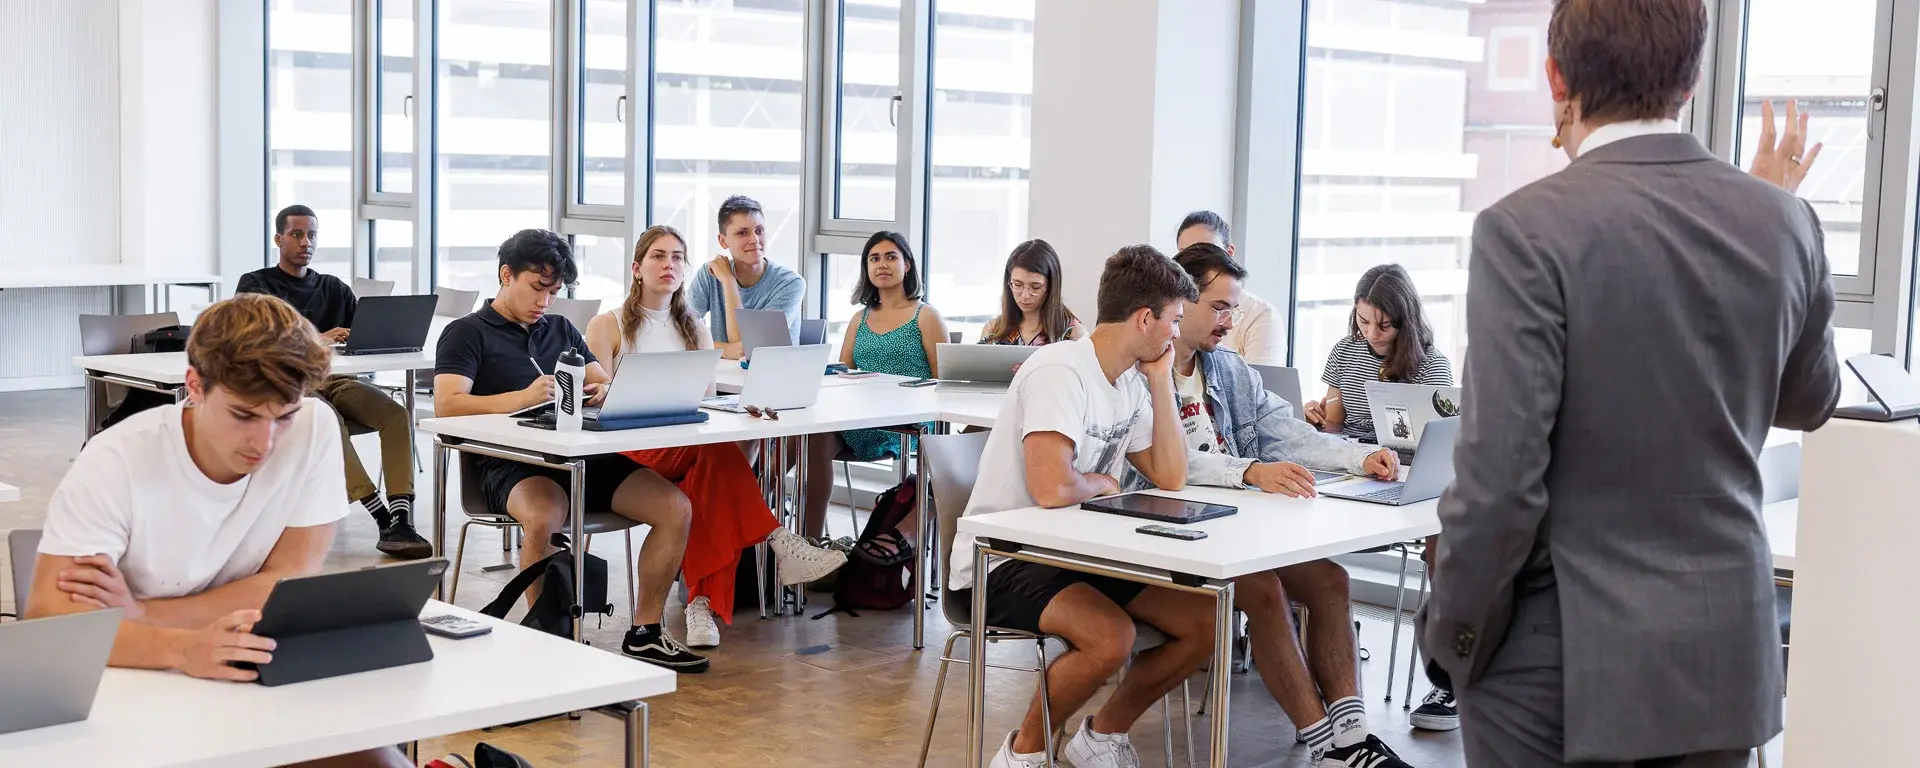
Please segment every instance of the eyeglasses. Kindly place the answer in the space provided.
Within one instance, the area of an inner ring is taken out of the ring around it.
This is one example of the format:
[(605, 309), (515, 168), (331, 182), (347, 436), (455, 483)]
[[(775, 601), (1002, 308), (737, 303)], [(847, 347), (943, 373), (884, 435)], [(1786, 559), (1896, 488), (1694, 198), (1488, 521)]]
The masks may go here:
[(1007, 284), (1008, 290), (1014, 294), (1018, 295), (1033, 296), (1043, 296), (1047, 293), (1048, 286), (1044, 284), (1036, 285), (1029, 285), (1017, 282), (1011, 281)]

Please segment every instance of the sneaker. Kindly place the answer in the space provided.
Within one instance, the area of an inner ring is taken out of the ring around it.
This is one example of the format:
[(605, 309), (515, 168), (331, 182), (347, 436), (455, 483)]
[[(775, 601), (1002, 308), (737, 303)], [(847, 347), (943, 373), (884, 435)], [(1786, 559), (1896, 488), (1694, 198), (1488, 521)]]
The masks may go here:
[(1065, 764), (1074, 768), (1140, 768), (1141, 763), (1126, 734), (1103, 735), (1100, 739), (1093, 738), (1090, 727), (1091, 717), (1084, 718), (1079, 730), (1066, 745), (1062, 752)]
[(693, 598), (685, 607), (686, 643), (689, 647), (704, 649), (716, 647), (721, 643), (716, 621), (711, 610), (709, 598), (705, 596)]
[(408, 516), (392, 515), (381, 528), (377, 551), (406, 560), (415, 560), (430, 557), (433, 553), (433, 546), (416, 532)]
[(1409, 718), (1411, 724), (1416, 728), (1429, 731), (1451, 731), (1460, 728), (1459, 715), (1455, 698), (1452, 691), (1435, 687), (1427, 696), (1422, 705), (1412, 712)]
[(768, 538), (768, 544), (775, 554), (780, 585), (787, 586), (814, 581), (833, 573), (846, 563), (848, 557), (843, 553), (827, 548), (811, 545), (805, 539), (784, 528), (779, 528)]
[(1015, 732), (1010, 732), (999, 750), (989, 763), (989, 768), (1044, 768), (1046, 764), (1045, 755), (1040, 753), (1037, 757), (1029, 757), (1017, 756), (1012, 750), (1012, 744), (1015, 736)]
[(1412, 768), (1405, 762), (1376, 736), (1370, 734), (1366, 740), (1344, 748), (1335, 748), (1328, 750), (1321, 765), (1343, 768)]
[(692, 652), (663, 629), (652, 633), (635, 627), (627, 633), (622, 646), (623, 653), (636, 659), (681, 673), (697, 674), (707, 671), (710, 663), (708, 659)]

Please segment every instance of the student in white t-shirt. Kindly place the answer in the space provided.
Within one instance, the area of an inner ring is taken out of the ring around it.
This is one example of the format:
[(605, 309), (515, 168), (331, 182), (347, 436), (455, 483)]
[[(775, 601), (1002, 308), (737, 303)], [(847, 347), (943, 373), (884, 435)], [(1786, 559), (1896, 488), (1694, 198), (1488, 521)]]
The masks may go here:
[[(1171, 381), (1172, 347), (1186, 303), (1197, 297), (1193, 282), (1166, 256), (1145, 245), (1126, 247), (1109, 259), (1100, 280), (1097, 324), (1085, 339), (1049, 345), (1035, 352), (1015, 375), (983, 454), (976, 483), (965, 516), (1036, 506), (1064, 507), (1119, 491), (1119, 475), (1129, 465), (1162, 489), (1181, 489), (1187, 475), (1186, 454)], [(1212, 599), (1024, 561), (996, 561), (989, 564), (985, 621), (991, 626), (1042, 632), (1064, 638), (1070, 646), (1048, 667), (1051, 722), (1045, 722), (1037, 695), (1020, 728), (1006, 738), (991, 764), (994, 768), (1034, 768), (1046, 764), (1044, 734), (1059, 730), (1130, 657), (1136, 619), (1162, 630), (1170, 641), (1135, 658), (1112, 696), (1081, 725), (1062, 753), (1075, 768), (1106, 768), (1139, 764), (1125, 733), (1147, 708), (1205, 663), (1213, 644)], [(968, 600), (975, 583), (973, 537), (962, 533), (953, 542), (949, 582), (958, 600)]]
[[(319, 572), (339, 521), (347, 514), (342, 448), (336, 417), (326, 402), (307, 396), (328, 373), (332, 354), (311, 324), (283, 300), (263, 294), (241, 294), (211, 306), (199, 316), (188, 342), (187, 403), (146, 410), (91, 438), (51, 498), (26, 612), (32, 618), (119, 607), (124, 616), (108, 663), (115, 667), (173, 670), (208, 680), (247, 682), (258, 673), (231, 666), (231, 662), (271, 663), (274, 641), (249, 633), (276, 581)], [(319, 761), (314, 765), (410, 766), (398, 750), (387, 749)]]

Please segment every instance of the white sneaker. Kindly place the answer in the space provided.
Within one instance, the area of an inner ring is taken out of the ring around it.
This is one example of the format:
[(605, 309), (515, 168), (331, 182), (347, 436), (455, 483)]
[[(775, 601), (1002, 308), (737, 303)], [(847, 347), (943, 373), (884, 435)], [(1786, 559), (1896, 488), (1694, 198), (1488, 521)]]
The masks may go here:
[(1090, 728), (1091, 717), (1084, 718), (1079, 730), (1067, 744), (1062, 754), (1065, 763), (1073, 768), (1140, 768), (1141, 763), (1126, 734), (1103, 735), (1100, 739), (1093, 738)]
[(829, 548), (812, 545), (786, 528), (778, 528), (767, 540), (776, 557), (777, 570), (781, 586), (788, 586), (814, 581), (825, 577), (840, 568), (847, 560), (846, 554)]
[(1046, 764), (1044, 753), (1036, 756), (1017, 756), (1012, 750), (1012, 743), (1016, 733), (1010, 732), (999, 750), (989, 763), (989, 768), (1043, 768)]
[(721, 643), (716, 621), (711, 611), (709, 599), (705, 595), (694, 599), (685, 606), (686, 644), (692, 648), (715, 648)]

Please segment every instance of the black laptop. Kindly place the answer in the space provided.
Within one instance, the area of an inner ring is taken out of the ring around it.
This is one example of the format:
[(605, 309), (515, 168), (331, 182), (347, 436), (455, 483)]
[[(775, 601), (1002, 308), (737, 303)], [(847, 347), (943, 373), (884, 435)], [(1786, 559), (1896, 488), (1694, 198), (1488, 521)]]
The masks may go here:
[(421, 351), (427, 339), (438, 298), (433, 295), (366, 297), (358, 299), (348, 340), (338, 349), (341, 355), (359, 355), (409, 353)]
[(412, 562), (281, 580), (269, 595), (252, 633), (276, 641), (271, 663), (260, 665), (236, 663), (238, 667), (257, 670), (260, 685), (277, 686), (428, 661), (434, 657), (418, 618), (449, 565), (444, 558), (433, 558)]
[(1237, 514), (1237, 507), (1192, 501), (1149, 493), (1130, 493), (1083, 502), (1080, 506), (1084, 509), (1174, 524), (1189, 524)]

